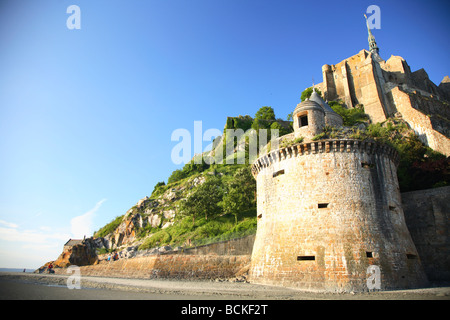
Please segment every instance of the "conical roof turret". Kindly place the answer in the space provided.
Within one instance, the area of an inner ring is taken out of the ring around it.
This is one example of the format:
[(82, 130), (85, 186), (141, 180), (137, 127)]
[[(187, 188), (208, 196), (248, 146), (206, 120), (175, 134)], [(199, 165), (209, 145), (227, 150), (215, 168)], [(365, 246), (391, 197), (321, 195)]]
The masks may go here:
[(315, 88), (313, 88), (313, 91), (309, 99), (311, 101), (313, 101), (319, 104), (327, 114), (329, 112), (335, 113), (335, 112), (321, 97), (315, 90)]
[(342, 117), (333, 110), (321, 97), (315, 90), (313, 86), (313, 91), (309, 99), (309, 100), (314, 102), (318, 104), (322, 108), (325, 113), (325, 120), (326, 124), (331, 126), (334, 127), (338, 127), (343, 125), (343, 121)]

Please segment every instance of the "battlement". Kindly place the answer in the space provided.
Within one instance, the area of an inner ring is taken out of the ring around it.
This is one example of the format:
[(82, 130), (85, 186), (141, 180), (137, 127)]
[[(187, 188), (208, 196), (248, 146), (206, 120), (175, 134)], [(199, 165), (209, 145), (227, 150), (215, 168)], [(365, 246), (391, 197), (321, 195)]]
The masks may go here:
[(336, 152), (345, 153), (357, 153), (355, 152), (370, 154), (383, 154), (390, 158), (397, 167), (400, 159), (397, 151), (393, 148), (385, 144), (381, 144), (374, 141), (366, 140), (363, 141), (354, 139), (332, 139), (328, 140), (313, 141), (306, 143), (299, 143), (283, 148), (278, 149), (268, 153), (258, 158), (251, 167), (252, 173), (255, 178), (262, 169), (271, 166), (273, 163), (282, 161), (289, 158), (298, 157), (311, 154)]

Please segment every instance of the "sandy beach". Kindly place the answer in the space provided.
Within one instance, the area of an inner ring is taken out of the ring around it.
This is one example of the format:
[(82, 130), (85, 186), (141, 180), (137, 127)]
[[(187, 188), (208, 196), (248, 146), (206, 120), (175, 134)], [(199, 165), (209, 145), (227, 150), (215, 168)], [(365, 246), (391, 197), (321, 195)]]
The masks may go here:
[(112, 300), (226, 300), (450, 300), (450, 286), (418, 289), (361, 293), (337, 293), (311, 292), (281, 287), (259, 285), (250, 283), (238, 282), (159, 280), (131, 279), (81, 276), (81, 289), (68, 289), (67, 284), (68, 275), (57, 275), (22, 273), (15, 273), (1, 272), (0, 277), (0, 300)]

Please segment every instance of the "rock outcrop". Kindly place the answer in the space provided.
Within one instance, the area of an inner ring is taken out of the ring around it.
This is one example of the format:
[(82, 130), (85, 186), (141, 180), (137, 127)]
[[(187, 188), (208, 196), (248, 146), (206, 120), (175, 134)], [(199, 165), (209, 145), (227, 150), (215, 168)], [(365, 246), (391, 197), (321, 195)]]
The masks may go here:
[[(63, 268), (67, 267), (71, 265), (83, 266), (95, 264), (98, 262), (98, 259), (96, 251), (99, 248), (104, 247), (102, 239), (86, 238), (79, 244), (65, 248), (58, 258), (54, 261), (52, 263), (55, 268)], [(45, 271), (50, 263), (48, 262), (36, 271), (40, 272), (40, 273)]]

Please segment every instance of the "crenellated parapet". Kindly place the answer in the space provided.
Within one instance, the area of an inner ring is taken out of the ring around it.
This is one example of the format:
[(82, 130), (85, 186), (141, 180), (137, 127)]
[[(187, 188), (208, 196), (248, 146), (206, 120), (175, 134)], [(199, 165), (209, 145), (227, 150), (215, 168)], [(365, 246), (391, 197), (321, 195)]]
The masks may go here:
[(251, 168), (253, 176), (256, 177), (261, 170), (272, 165), (273, 163), (278, 162), (295, 157), (298, 157), (311, 154), (337, 152), (344, 153), (365, 153), (370, 155), (375, 154), (381, 154), (387, 156), (397, 166), (399, 162), (399, 154), (395, 149), (385, 144), (381, 144), (375, 141), (367, 140), (362, 141), (354, 139), (329, 139), (331, 140), (310, 141), (312, 142), (294, 144), (290, 146), (282, 148), (272, 151), (258, 158), (253, 164)]

